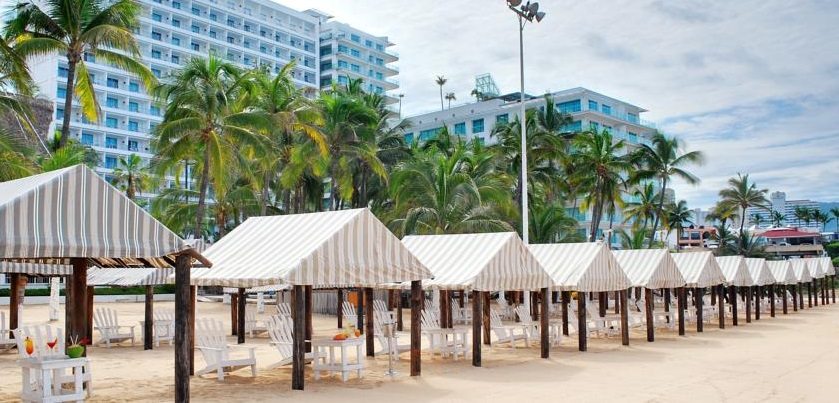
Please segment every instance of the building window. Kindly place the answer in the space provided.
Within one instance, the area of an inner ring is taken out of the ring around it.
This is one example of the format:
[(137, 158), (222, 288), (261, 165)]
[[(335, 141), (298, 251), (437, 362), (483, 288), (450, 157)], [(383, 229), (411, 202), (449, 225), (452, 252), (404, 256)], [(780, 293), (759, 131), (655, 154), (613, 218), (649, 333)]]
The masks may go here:
[(57, 98), (66, 98), (66, 89), (64, 88), (59, 87), (57, 90), (56, 94)]
[(637, 134), (632, 132), (628, 132), (628, 133), (629, 142), (632, 143), (637, 144), (638, 142), (638, 136)]
[(344, 45), (338, 45), (338, 52), (345, 53), (349, 52), (348, 51), (348, 48)]
[(338, 68), (344, 68), (344, 69), (348, 68), (348, 64), (347, 62), (342, 60), (338, 60)]
[(81, 143), (84, 145), (92, 146), (94, 142), (94, 137), (92, 134), (83, 132), (81, 138)]
[(355, 64), (352, 64), (351, 67), (351, 71), (356, 72), (360, 72), (360, 66)]
[(351, 41), (356, 42), (356, 43), (360, 42), (360, 36), (355, 34), (351, 34)]
[(191, 10), (191, 12), (193, 15), (200, 16), (200, 9), (196, 8), (197, 7), (192, 7)]
[(509, 115), (505, 113), (505, 114), (496, 115), (496, 124), (502, 123), (500, 124), (508, 123), (509, 121)]
[(191, 45), (192, 50), (195, 51), (200, 51), (200, 45), (196, 43), (192, 42)]
[(56, 119), (59, 120), (63, 119), (64, 115), (64, 109), (60, 108), (57, 108), (56, 111)]
[(590, 100), (588, 102), (588, 109), (591, 110), (597, 111), (598, 109), (598, 104), (596, 101)]
[(131, 131), (135, 132), (139, 131), (139, 126), (137, 121), (129, 120), (128, 125), (128, 130)]
[(217, 21), (217, 15), (213, 13), (209, 13), (211, 14), (209, 16), (212, 21)]
[(432, 128), (434, 129), (429, 129), (420, 131), (419, 138), (420, 141), (426, 141), (430, 139), (435, 138), (441, 129), (442, 128)]
[(404, 139), (406, 143), (410, 144), (413, 143), (414, 137), (413, 133), (411, 132), (404, 134)]
[(107, 156), (105, 158), (105, 167), (108, 169), (115, 169), (117, 166), (117, 157)]
[(475, 133), (480, 133), (484, 132), (484, 119), (482, 118), (480, 119), (476, 119), (472, 121), (472, 132)]
[(365, 46), (372, 49), (373, 45), (372, 41), (368, 40), (365, 40)]
[(161, 57), (161, 52), (158, 50), (152, 50), (151, 55), (152, 58), (155, 59), (160, 59)]
[(139, 92), (139, 84), (135, 82), (130, 82), (129, 85), (129, 91), (132, 92)]
[(151, 71), (154, 76), (158, 78), (161, 78), (162, 74), (160, 70), (156, 68), (152, 68)]
[(181, 9), (181, 3), (176, 1), (174, 1), (171, 3), (173, 8), (177, 9)]
[(106, 83), (107, 87), (112, 88), (119, 88), (119, 83), (118, 79), (112, 78), (108, 78), (106, 81)]
[(106, 137), (105, 147), (111, 149), (116, 149), (117, 147), (117, 139), (113, 137)]
[(180, 20), (176, 19), (173, 19), (172, 22), (172, 26), (178, 28), (182, 27), (181, 26), (181, 24)]
[(603, 104), (600, 106), (602, 107), (601, 112), (607, 115), (611, 115), (611, 113), (612, 111), (610, 106)]
[(171, 58), (171, 62), (175, 64), (180, 64), (179, 56), (177, 55), (172, 55)]
[(131, 151), (138, 151), (138, 142), (135, 140), (128, 140), (128, 150)]
[(590, 129), (595, 132), (599, 132), (600, 130), (600, 124), (597, 122), (590, 122)]
[(383, 66), (384, 64), (384, 63), (383, 59), (377, 58), (376, 59), (376, 65)]
[(161, 33), (154, 31), (152, 31), (152, 35), (151, 33), (152, 39), (160, 41), (162, 37)]
[(347, 76), (338, 76), (338, 83), (342, 85), (344, 85), (348, 84), (348, 80)]
[(209, 36), (214, 39), (217, 39), (217, 35), (216, 31), (212, 30), (209, 31)]
[(108, 97), (106, 100), (106, 106), (110, 108), (118, 108), (118, 101), (116, 98)]
[(85, 53), (84, 56), (84, 60), (87, 62), (95, 63), (96, 61), (95, 55), (94, 55), (90, 53)]
[(627, 120), (633, 123), (639, 123), (639, 118), (637, 114), (633, 113), (627, 113)]
[(610, 126), (604, 124), (603, 126), (603, 130), (607, 132), (611, 132), (613, 128)]
[(375, 89), (375, 93), (380, 95), (384, 93), (384, 89), (382, 87), (378, 86), (376, 86)]
[(130, 112), (138, 112), (139, 110), (139, 106), (137, 102), (129, 102), (129, 106), (128, 108)]
[(359, 51), (356, 49), (350, 49), (350, 52), (351, 56), (356, 57), (360, 57), (360, 51)]
[(159, 107), (155, 106), (150, 106), (149, 109), (149, 114), (151, 115), (158, 116), (160, 115), (160, 111)]
[(181, 45), (181, 41), (180, 38), (174, 37), (171, 39), (171, 43), (176, 46), (180, 46)]
[(459, 122), (461, 123), (456, 123), (454, 126), (454, 134), (457, 135), (461, 136), (466, 135), (466, 129), (465, 122)]
[(106, 126), (109, 128), (117, 128), (118, 126), (118, 121), (117, 119), (112, 117), (108, 117), (107, 119), (106, 117)]
[(565, 132), (578, 132), (582, 131), (582, 121), (575, 121), (573, 122), (562, 126), (562, 131)]
[(162, 17), (161, 15), (157, 13), (153, 13), (152, 16), (153, 21), (160, 22), (162, 21)]
[(63, 77), (64, 78), (68, 77), (69, 72), (68, 68), (64, 67), (59, 67), (58, 69), (58, 73), (59, 77)]
[(380, 72), (376, 72), (375, 75), (376, 79), (381, 80), (385, 79), (384, 78), (382, 73)]
[(199, 33), (200, 31), (200, 27), (196, 25), (192, 25), (191, 27), (191, 31), (194, 33)]
[(579, 99), (571, 101), (560, 103), (556, 106), (559, 111), (563, 113), (567, 113), (580, 112), (581, 110), (581, 103)]
[(382, 50), (383, 52), (383, 45), (381, 44), (376, 44), (376, 50), (381, 52)]
[(232, 36), (228, 36), (227, 38), (227, 42), (231, 44), (233, 44), (235, 41), (233, 37)]

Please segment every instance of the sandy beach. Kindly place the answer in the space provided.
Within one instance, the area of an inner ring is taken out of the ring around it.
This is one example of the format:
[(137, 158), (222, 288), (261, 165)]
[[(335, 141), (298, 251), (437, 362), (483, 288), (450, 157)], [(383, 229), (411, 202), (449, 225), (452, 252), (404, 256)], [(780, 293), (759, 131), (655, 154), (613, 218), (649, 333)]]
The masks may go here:
[[(705, 333), (697, 334), (693, 325), (689, 326), (687, 336), (682, 338), (670, 331), (658, 330), (654, 344), (646, 342), (641, 329), (633, 329), (630, 347), (622, 347), (619, 337), (590, 340), (588, 353), (577, 352), (575, 336), (564, 339), (560, 347), (551, 349), (551, 359), (540, 359), (538, 345), (514, 350), (508, 347), (484, 348), (482, 368), (473, 368), (469, 358), (456, 361), (423, 355), (422, 378), (409, 378), (407, 352), (395, 366), (400, 375), (393, 379), (383, 375), (389, 364), (386, 357), (368, 358), (364, 379), (352, 377), (345, 384), (337, 377), (314, 380), (306, 368), (306, 391), (291, 391), (289, 367), (267, 370), (269, 365), (279, 360), (279, 355), (268, 343), (268, 337), (248, 338), (247, 345), (256, 347), (258, 377), (252, 377), (249, 370), (235, 371), (222, 382), (209, 375), (192, 379), (191, 393), (194, 401), (275, 401), (289, 398), (315, 402), (355, 401), (445, 402), (452, 401), (512, 401), (526, 399), (545, 401), (603, 401), (618, 399), (624, 402), (649, 401), (728, 401), (745, 402), (768, 401), (837, 401), (829, 382), (839, 370), (839, 306), (829, 305), (771, 318), (767, 314), (747, 325), (741, 312), (740, 326), (719, 330), (716, 325), (705, 325)], [(165, 344), (152, 351), (143, 351), (139, 336), (136, 346), (94, 347), (90, 349), (94, 377), (92, 401), (171, 401), (173, 397), (173, 349)], [(15, 364), (16, 352), (0, 354), (0, 401), (17, 401), (20, 389), (20, 368)], [(142, 319), (143, 304), (139, 303), (96, 304), (117, 309), (122, 324), (133, 324)], [(198, 303), (198, 317), (218, 317), (229, 328), (229, 307), (218, 303)], [(334, 317), (316, 315), (314, 321), (316, 336), (332, 336), (336, 325)], [(33, 324), (48, 318), (47, 305), (25, 307), (25, 323)], [(196, 369), (202, 368), (204, 361), (196, 351)], [(173, 303), (158, 302), (155, 307), (172, 309)]]

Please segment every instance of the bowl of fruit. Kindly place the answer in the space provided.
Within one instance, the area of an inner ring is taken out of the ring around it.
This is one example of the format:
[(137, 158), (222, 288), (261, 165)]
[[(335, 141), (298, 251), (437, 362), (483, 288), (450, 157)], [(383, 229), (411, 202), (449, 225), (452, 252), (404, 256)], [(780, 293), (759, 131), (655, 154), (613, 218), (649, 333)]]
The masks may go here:
[(349, 326), (351, 327), (341, 329), (341, 331), (334, 336), (332, 340), (341, 341), (349, 339), (357, 338), (361, 336), (361, 332), (353, 326)]

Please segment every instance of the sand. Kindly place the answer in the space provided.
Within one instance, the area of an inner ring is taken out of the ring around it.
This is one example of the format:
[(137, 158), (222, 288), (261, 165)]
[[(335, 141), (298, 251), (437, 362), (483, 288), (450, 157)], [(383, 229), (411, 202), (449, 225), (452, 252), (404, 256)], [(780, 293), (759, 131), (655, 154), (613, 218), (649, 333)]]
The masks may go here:
[[(655, 343), (646, 342), (641, 328), (633, 330), (630, 347), (621, 347), (619, 337), (592, 339), (586, 353), (576, 351), (576, 338), (566, 338), (560, 347), (552, 349), (550, 359), (540, 359), (538, 346), (522, 348), (497, 347), (483, 350), (483, 368), (473, 368), (469, 358), (456, 361), (423, 355), (423, 377), (408, 378), (408, 353), (395, 365), (400, 374), (393, 380), (383, 374), (389, 364), (386, 356), (368, 360), (365, 377), (342, 383), (338, 377), (315, 381), (306, 368), (306, 391), (290, 391), (290, 367), (267, 370), (267, 366), (279, 360), (279, 355), (268, 343), (267, 336), (247, 340), (247, 345), (255, 346), (259, 373), (253, 378), (248, 369), (235, 372), (221, 382), (209, 375), (192, 379), (191, 390), (193, 401), (276, 401), (288, 398), (314, 402), (356, 401), (380, 402), (475, 401), (603, 401), (619, 399), (623, 402), (650, 401), (737, 401), (837, 401), (831, 382), (839, 370), (839, 305), (829, 305), (771, 318), (767, 314), (747, 325), (742, 315), (739, 328), (729, 325), (724, 331), (706, 323), (704, 334), (697, 334), (691, 325), (685, 338), (666, 330), (657, 331)], [(92, 401), (171, 401), (173, 397), (173, 348), (165, 344), (153, 351), (143, 351), (139, 337), (137, 346), (93, 347), (90, 351), (94, 380)], [(17, 401), (20, 387), (20, 370), (15, 363), (16, 353), (0, 354), (0, 401)], [(133, 324), (142, 319), (143, 305), (139, 303), (102, 304), (118, 310), (122, 324)], [(198, 303), (198, 317), (216, 317), (229, 325), (229, 307), (218, 303)], [(336, 324), (334, 317), (316, 316), (314, 323), (316, 336), (333, 335)], [(47, 306), (26, 306), (26, 323), (46, 322), (48, 316)], [(204, 364), (200, 353), (196, 353), (196, 369)], [(172, 308), (172, 303), (158, 302), (155, 307)]]

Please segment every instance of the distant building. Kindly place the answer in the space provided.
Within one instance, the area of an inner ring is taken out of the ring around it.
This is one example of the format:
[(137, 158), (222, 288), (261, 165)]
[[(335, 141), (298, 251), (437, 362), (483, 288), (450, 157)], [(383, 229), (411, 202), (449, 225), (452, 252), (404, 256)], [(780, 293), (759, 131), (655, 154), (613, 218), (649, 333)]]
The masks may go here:
[[(785, 216), (781, 226), (795, 226), (801, 229), (804, 229), (817, 231), (821, 229), (821, 224), (812, 221), (808, 224), (807, 222), (798, 220), (795, 215), (795, 211), (796, 207), (805, 207), (811, 209), (820, 209), (820, 202), (809, 200), (788, 200), (785, 192), (777, 191), (771, 193), (769, 197), (772, 211), (776, 211), (780, 212)], [(746, 210), (746, 219), (748, 223), (755, 224), (754, 219), (756, 214), (761, 217), (759, 227), (769, 227), (773, 225), (772, 220), (772, 212), (764, 209), (751, 207)]]
[(678, 240), (678, 244), (680, 249), (691, 248), (709, 248), (717, 246), (718, 242), (714, 240), (717, 233), (716, 228), (699, 225), (692, 225), (687, 228), (683, 229), (681, 236)]
[(787, 227), (783, 228), (775, 228), (767, 230), (759, 234), (760, 240), (766, 243), (765, 251), (776, 256), (783, 257), (805, 257), (820, 256), (824, 253), (824, 249), (821, 243), (821, 235), (816, 232), (803, 231), (794, 227)]

